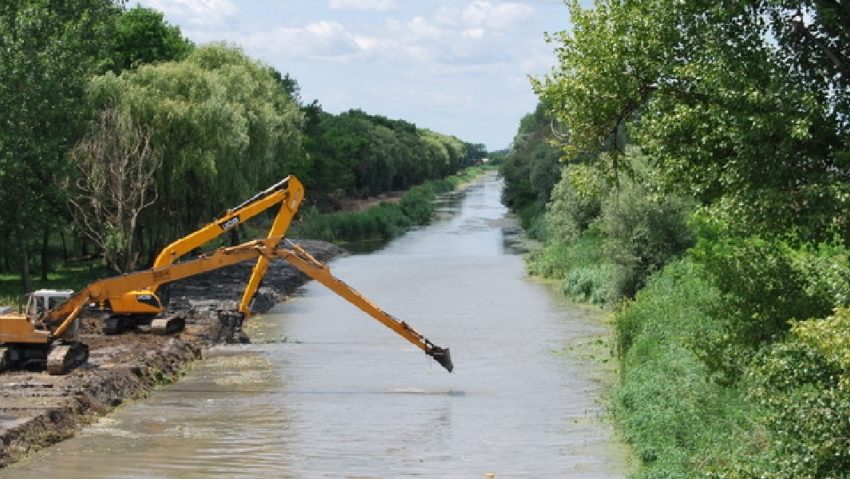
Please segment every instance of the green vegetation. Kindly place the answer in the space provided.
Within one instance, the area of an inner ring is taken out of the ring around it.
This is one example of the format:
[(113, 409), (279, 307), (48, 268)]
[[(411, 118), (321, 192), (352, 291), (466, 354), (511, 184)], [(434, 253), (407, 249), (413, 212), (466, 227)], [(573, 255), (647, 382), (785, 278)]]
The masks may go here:
[[(363, 198), (443, 178), (477, 162), (487, 154), (483, 145), (470, 143), (405, 122), (353, 110), (335, 116), (323, 111), (318, 101), (303, 103), (297, 81), (246, 55), (237, 47), (219, 42), (196, 47), (154, 10), (138, 6), (128, 9), (115, 0), (56, 1), (12, 0), (0, 4), (0, 105), (11, 121), (0, 122), (0, 205), (7, 213), (0, 217), (0, 274), (18, 273), (21, 292), (33, 289), (32, 269), (40, 269), (42, 285), (53, 271), (64, 269), (72, 258), (96, 255), (113, 271), (128, 271), (148, 264), (162, 246), (216, 217), (226, 209), (291, 173), (304, 181), (313, 207), (322, 213), (338, 210), (344, 198)], [(414, 191), (401, 212), (386, 207), (363, 227), (360, 220), (339, 220), (332, 237), (391, 236), (408, 222), (419, 223), (428, 211)]]
[(95, 109), (113, 108), (151, 130), (150, 144), (162, 158), (153, 183), (157, 197), (155, 204), (141, 212), (139, 222), (145, 226), (141, 232), (142, 248), (150, 253), (196, 227), (201, 221), (210, 219), (287, 174), (303, 176), (307, 169), (306, 160), (299, 152), (302, 139), (303, 116), (298, 105), (287, 95), (273, 76), (269, 67), (249, 58), (237, 49), (219, 44), (212, 44), (197, 48), (183, 61), (143, 65), (117, 76), (111, 73), (96, 78), (89, 84), (89, 97)]
[(433, 201), (438, 194), (451, 191), (461, 184), (468, 181), (481, 173), (482, 168), (466, 168), (461, 174), (438, 180), (431, 180), (409, 189), (397, 203), (383, 202), (362, 212), (345, 211), (341, 212), (322, 214), (315, 209), (304, 216), (302, 221), (291, 229), (293, 236), (339, 241), (388, 240), (401, 234), (414, 226), (428, 223), (434, 212)]
[[(618, 2), (599, 0), (589, 9), (568, 1), (574, 29), (552, 35), (561, 64), (549, 75), (533, 82), (542, 104), (522, 122), (502, 170), (507, 182), (504, 200), (545, 245), (528, 257), (529, 271), (561, 281), (566, 295), (614, 309), (621, 377), (612, 399), (617, 422), (642, 464), (635, 477), (799, 478), (845, 477), (850, 469), (850, 398), (847, 379), (850, 351), (850, 214), (847, 176), (850, 171), (850, 18), (846, 9), (834, 2), (688, 2), (645, 0)], [(553, 146), (559, 147), (558, 182), (550, 185), (534, 173), (551, 169)]]
[(500, 171), (506, 181), (502, 199), (504, 204), (518, 212), (523, 226), (534, 237), (541, 238), (544, 233), (539, 230), (540, 224), (533, 224), (543, 211), (550, 198), (552, 190), (560, 175), (559, 152), (548, 141), (550, 132), (548, 119), (545, 115), (545, 106), (540, 104), (533, 114), (526, 115), (521, 121), (518, 132), (514, 139), (511, 153), (506, 156), (500, 166)]
[[(100, 68), (105, 47), (117, 9), (109, 2), (101, 0), (59, 1), (49, 7), (43, 2), (8, 0), (0, 3), (0, 109), (5, 119), (0, 122), (0, 208), (4, 212), (0, 219), (3, 240), (0, 244), (4, 266), (20, 271), (23, 289), (31, 289), (30, 269), (35, 251), (45, 249), (51, 234), (66, 223), (62, 215), (64, 196), (56, 184), (66, 168), (64, 155), (84, 132), (86, 110), (83, 93), (90, 74)], [(42, 258), (41, 277), (45, 278), (49, 269)]]
[(472, 164), (487, 155), (483, 145), (465, 143), (454, 137), (419, 128), (404, 120), (394, 120), (356, 110), (334, 115), (323, 112), (315, 102), (306, 108), (306, 127), (305, 150), (312, 164), (304, 179), (317, 205), (323, 209), (334, 209), (343, 197), (363, 198), (394, 190), (404, 190), (427, 180), (442, 178)]
[[(101, 261), (85, 260), (87, 261), (75, 261), (57, 268), (48, 274), (46, 279), (33, 278), (33, 289), (66, 289), (79, 290), (94, 281), (109, 275), (109, 271)], [(25, 297), (21, 292), (19, 275), (9, 273), (0, 275), (0, 305), (7, 306), (15, 306), (24, 301)]]

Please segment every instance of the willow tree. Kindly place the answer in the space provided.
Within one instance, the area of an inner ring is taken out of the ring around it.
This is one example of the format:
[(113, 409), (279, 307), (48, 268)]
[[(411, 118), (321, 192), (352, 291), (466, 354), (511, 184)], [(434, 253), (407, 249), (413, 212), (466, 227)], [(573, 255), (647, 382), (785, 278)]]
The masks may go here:
[(141, 66), (118, 76), (108, 73), (92, 81), (89, 91), (93, 103), (100, 108), (110, 105), (132, 117), (135, 122), (151, 129), (151, 144), (162, 154), (162, 163), (156, 175), (157, 203), (144, 214), (140, 222), (151, 253), (163, 244), (209, 220), (247, 196), (288, 174), (305, 172), (304, 155), (297, 154), (302, 141), (303, 114), (277, 80), (271, 68), (245, 55), (238, 49), (220, 43), (197, 48), (183, 61)]

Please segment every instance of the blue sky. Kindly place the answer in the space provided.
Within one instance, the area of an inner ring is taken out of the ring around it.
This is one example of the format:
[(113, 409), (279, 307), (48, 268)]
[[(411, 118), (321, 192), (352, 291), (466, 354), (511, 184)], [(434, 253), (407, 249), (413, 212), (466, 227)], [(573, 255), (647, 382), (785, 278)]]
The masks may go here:
[(408, 121), (467, 141), (484, 143), (491, 151), (508, 146), (522, 117), (536, 106), (536, 98), (529, 87), (528, 75), (544, 75), (554, 63), (553, 46), (545, 43), (544, 33), (568, 29), (568, 11), (561, 0), (493, 1), (489, 0), (139, 0), (142, 5), (163, 11), (168, 22), (179, 26), (187, 37), (199, 44), (222, 40), (239, 45), (250, 55), (297, 79), (304, 101), (318, 100), (326, 111), (337, 113), (353, 108)]

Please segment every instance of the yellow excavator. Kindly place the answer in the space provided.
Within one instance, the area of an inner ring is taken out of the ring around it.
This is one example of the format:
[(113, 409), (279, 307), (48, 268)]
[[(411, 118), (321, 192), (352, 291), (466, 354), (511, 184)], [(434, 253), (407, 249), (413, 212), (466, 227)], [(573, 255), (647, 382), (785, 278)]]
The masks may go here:
[[(295, 190), (284, 188), (279, 191), (290, 191), (281, 198), (281, 211), (275, 219), (268, 238), (247, 242), (234, 247), (222, 248), (188, 261), (174, 263), (172, 259), (163, 266), (97, 281), (69, 297), (67, 291), (54, 294), (31, 294), (26, 309), (23, 313), (0, 312), (0, 371), (26, 363), (43, 362), (49, 374), (64, 374), (88, 359), (88, 347), (77, 339), (78, 318), (89, 304), (99, 304), (129, 295), (153, 294), (151, 288), (244, 261), (257, 260), (240, 304), (240, 311), (244, 319), (250, 315), (249, 303), (265, 273), (270, 260), (279, 257), (338, 294), (422, 350), (450, 372), (454, 369), (449, 349), (437, 346), (406, 323), (388, 314), (348, 285), (331, 274), (329, 268), (283, 236), (303, 196), (303, 187), (295, 177), (289, 177), (279, 184), (286, 183)], [(182, 250), (174, 249), (176, 256)], [(56, 298), (65, 299), (60, 304)]]
[[(263, 212), (279, 204), (279, 209), (266, 238), (270, 240), (284, 236), (304, 197), (304, 186), (295, 176), (289, 176), (226, 211), (223, 215), (192, 233), (172, 242), (161, 251), (154, 261), (152, 269), (162, 268), (171, 264), (192, 251), (197, 249)], [(159, 294), (165, 282), (154, 282), (141, 289), (106, 298), (96, 303), (95, 309), (105, 314), (103, 330), (105, 334), (116, 334), (143, 324), (149, 325), (152, 333), (167, 334), (181, 330), (184, 325), (183, 316), (166, 313), (167, 302)], [(239, 306), (239, 310), (245, 318), (250, 315), (250, 304), (267, 269), (268, 259), (261, 255), (257, 260)]]

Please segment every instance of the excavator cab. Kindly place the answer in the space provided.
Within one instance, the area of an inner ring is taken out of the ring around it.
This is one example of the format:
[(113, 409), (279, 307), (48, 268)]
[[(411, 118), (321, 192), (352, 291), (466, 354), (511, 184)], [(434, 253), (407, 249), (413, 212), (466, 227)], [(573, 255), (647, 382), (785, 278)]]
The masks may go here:
[[(25, 314), (31, 318), (41, 318), (49, 311), (53, 310), (66, 301), (73, 295), (73, 290), (64, 290), (40, 289), (32, 292), (27, 295), (27, 301), (25, 310)], [(79, 320), (76, 320), (61, 337), (71, 340), (75, 340), (79, 330)]]
[(55, 308), (70, 298), (73, 293), (73, 290), (63, 290), (42, 289), (31, 292), (27, 295), (26, 314), (30, 315), (34, 317), (42, 315), (46, 312)]

